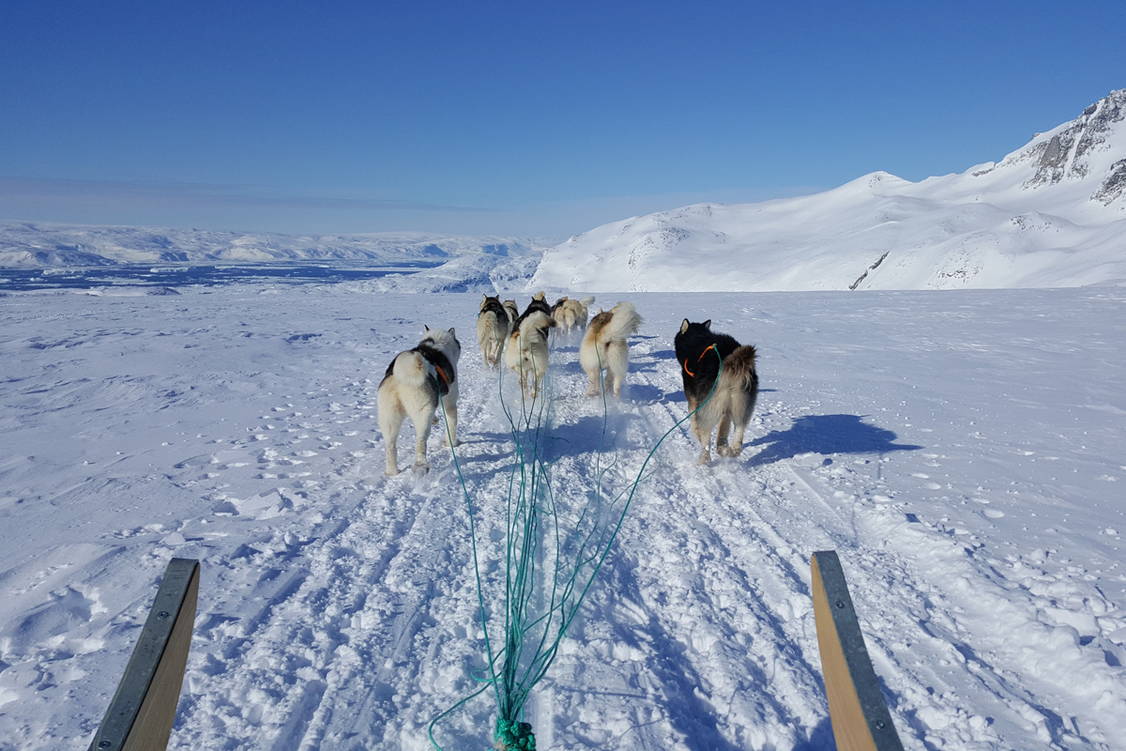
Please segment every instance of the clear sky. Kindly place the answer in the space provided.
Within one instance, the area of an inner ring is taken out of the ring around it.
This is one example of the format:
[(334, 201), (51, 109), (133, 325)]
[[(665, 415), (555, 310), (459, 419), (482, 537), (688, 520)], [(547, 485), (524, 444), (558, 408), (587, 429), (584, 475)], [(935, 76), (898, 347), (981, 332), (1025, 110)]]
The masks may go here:
[(606, 221), (699, 201), (747, 201), (818, 191), (880, 168), (913, 180), (999, 158), (1126, 82), (1126, 2), (744, 2), (730, 3), (342, 2), (3, 0), (0, 4), (0, 219), (304, 232), (427, 231), (565, 237)]

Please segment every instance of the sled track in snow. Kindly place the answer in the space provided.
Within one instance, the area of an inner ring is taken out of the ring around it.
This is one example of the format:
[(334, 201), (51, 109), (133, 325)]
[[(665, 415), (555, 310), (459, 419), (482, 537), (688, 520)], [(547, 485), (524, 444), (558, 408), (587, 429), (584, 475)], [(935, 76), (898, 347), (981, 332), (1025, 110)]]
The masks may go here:
[[(605, 569), (548, 678), (538, 687), (527, 709), (543, 746), (557, 748), (815, 749), (831, 742), (810, 601), (808, 557), (816, 548), (840, 550), (876, 665), (907, 747), (941, 748), (930, 723), (953, 712), (963, 720), (941, 736), (970, 748), (999, 748), (994, 719), (1008, 714), (1039, 725), (1048, 744), (1101, 744), (1078, 733), (1056, 713), (1029, 700), (1022, 674), (1005, 668), (999, 656), (965, 646), (956, 614), (967, 602), (953, 601), (889, 540), (908, 523), (874, 523), (897, 512), (881, 493), (880, 473), (865, 472), (884, 458), (878, 455), (785, 456), (763, 463), (754, 440), (804, 414), (802, 405), (765, 393), (741, 456), (698, 467), (695, 441), (684, 427), (669, 437), (651, 467)], [(482, 666), (464, 506), (447, 451), (431, 436), (431, 473), (382, 478), (379, 440), (362, 456), (340, 455), (329, 478), (305, 490), (331, 512), (304, 537), (287, 529), (239, 548), (259, 573), (256, 582), (225, 580), (234, 573), (218, 571), (216, 589), (245, 592), (263, 604), (253, 617), (227, 620), (220, 603), (199, 628), (198, 664), (178, 726), (191, 729), (174, 748), (272, 748), (426, 748), (425, 725), (433, 716), (476, 687), (467, 672)], [(459, 457), (479, 511), (483, 551), (495, 547), (512, 448), (507, 426), (495, 402), (496, 377), (469, 350), (463, 354)], [(643, 340), (634, 346), (630, 384), (635, 392), (660, 397), (609, 405), (610, 447), (622, 466), (634, 472), (657, 439), (687, 411), (679, 396), (679, 374)], [(553, 352), (555, 472), (573, 482), (589, 476), (601, 442), (601, 400), (584, 398), (573, 346)], [(438, 737), (452, 749), (486, 737), (491, 729), (492, 697), (482, 696), (439, 726)], [(336, 423), (374, 424), (374, 383), (368, 382), (331, 425), (291, 416), (304, 431), (329, 433)], [(965, 555), (956, 540), (914, 523), (915, 544), (938, 555)], [(291, 446), (262, 447), (258, 456), (283, 457)], [(485, 575), (497, 572), (497, 560), (485, 560)]]

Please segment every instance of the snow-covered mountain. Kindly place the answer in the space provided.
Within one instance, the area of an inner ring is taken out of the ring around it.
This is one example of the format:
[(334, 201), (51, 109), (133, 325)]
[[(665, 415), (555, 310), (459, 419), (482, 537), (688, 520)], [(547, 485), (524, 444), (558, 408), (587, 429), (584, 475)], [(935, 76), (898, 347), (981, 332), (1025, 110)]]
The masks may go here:
[(32, 223), (0, 223), (0, 267), (95, 266), (123, 264), (176, 263), (333, 261), (360, 262), (367, 264), (392, 264), (429, 261), (438, 264), (466, 255), (504, 256), (525, 254), (535, 247), (530, 240), (507, 237), (473, 237), (415, 233), (387, 233), (348, 235), (294, 235), (114, 226), (87, 226)]
[(690, 291), (1051, 287), (1126, 283), (1126, 89), (1118, 90), (1088, 107), (1078, 118), (1039, 135), (998, 162), (978, 165), (960, 173), (911, 182), (885, 172), (871, 173), (831, 190), (814, 195), (742, 205), (699, 204), (607, 224), (577, 236), (546, 252), (530, 286), (597, 291)]

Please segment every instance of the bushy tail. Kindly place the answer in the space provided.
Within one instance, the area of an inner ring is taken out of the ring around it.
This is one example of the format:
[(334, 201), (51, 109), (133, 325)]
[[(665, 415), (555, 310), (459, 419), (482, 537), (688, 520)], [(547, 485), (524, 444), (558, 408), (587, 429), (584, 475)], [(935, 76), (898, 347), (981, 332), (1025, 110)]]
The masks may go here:
[(612, 310), (612, 316), (610, 322), (603, 327), (598, 336), (599, 340), (604, 343), (616, 340), (624, 340), (630, 335), (636, 333), (642, 322), (642, 318), (636, 311), (632, 303), (626, 302), (620, 302)]
[(425, 383), (430, 372), (430, 367), (422, 355), (414, 351), (409, 351), (398, 354), (393, 365), (393, 373), (397, 381), (405, 385), (421, 386)]
[(756, 351), (754, 346), (746, 345), (738, 347), (724, 359), (723, 366), (719, 388), (729, 388), (745, 392), (751, 390), (756, 378)]

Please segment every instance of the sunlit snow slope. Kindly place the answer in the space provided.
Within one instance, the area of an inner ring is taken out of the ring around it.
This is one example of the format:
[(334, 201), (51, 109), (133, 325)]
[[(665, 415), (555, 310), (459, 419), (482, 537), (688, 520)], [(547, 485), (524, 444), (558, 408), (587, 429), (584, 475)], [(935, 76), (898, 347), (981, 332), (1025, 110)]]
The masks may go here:
[(579, 235), (547, 252), (530, 286), (597, 291), (724, 291), (1045, 287), (1122, 284), (1126, 277), (1126, 88), (1091, 105), (1077, 118), (1038, 136), (997, 163), (980, 164), (964, 172), (910, 182), (885, 172), (874, 172), (832, 190), (809, 196), (742, 205), (699, 204), (611, 223)]

